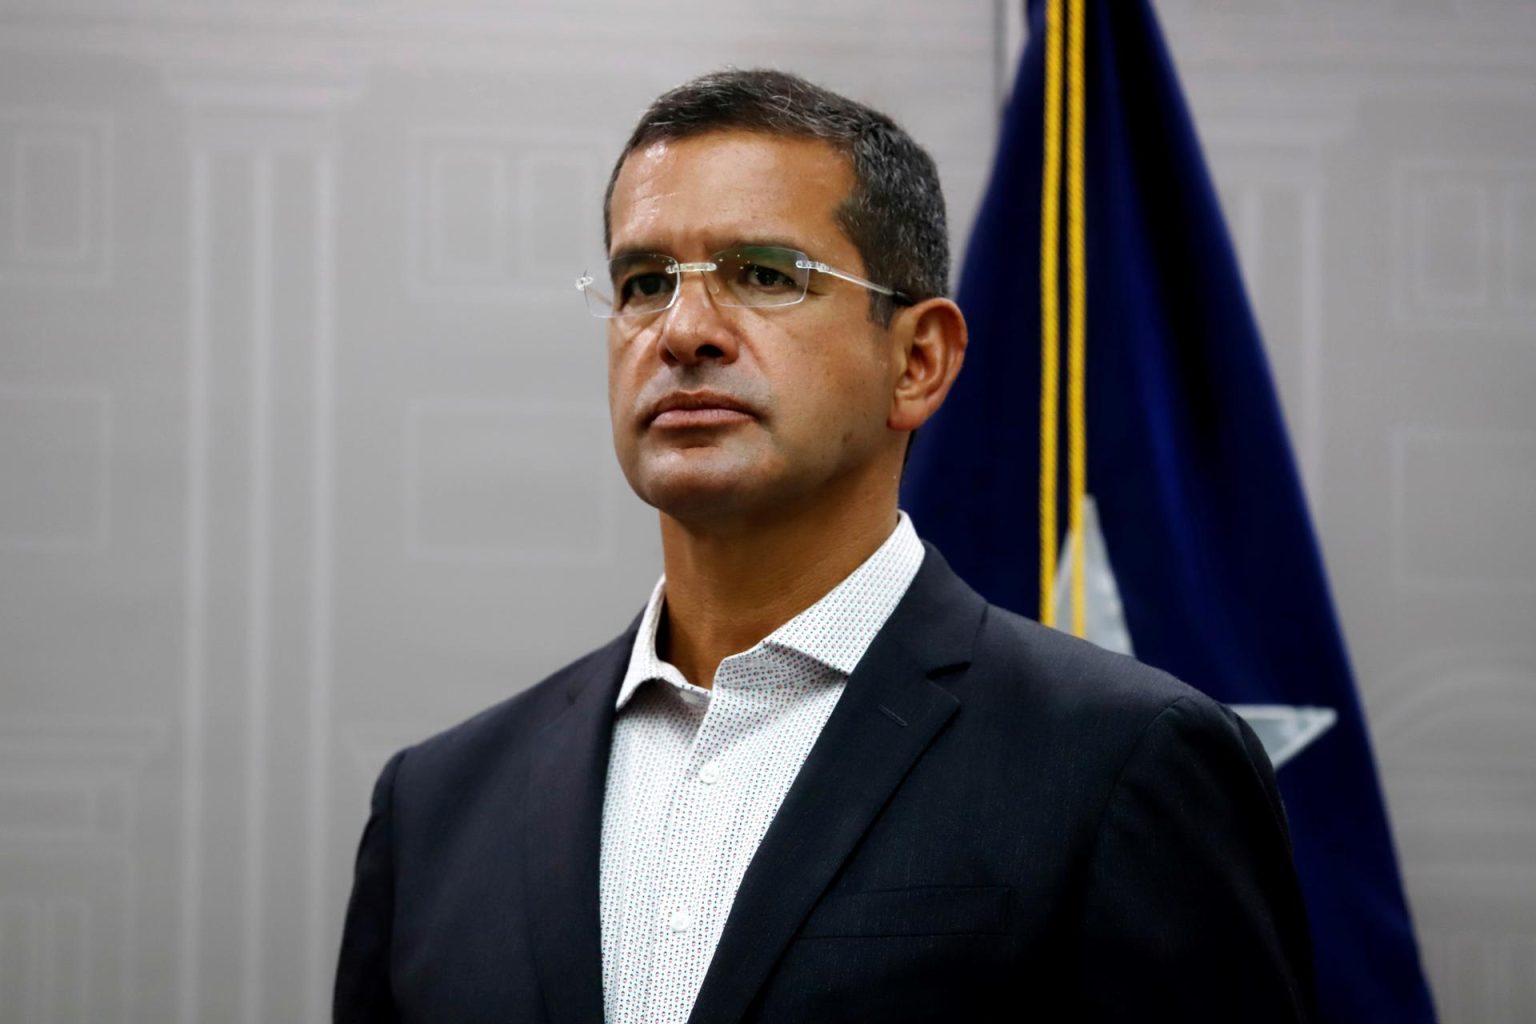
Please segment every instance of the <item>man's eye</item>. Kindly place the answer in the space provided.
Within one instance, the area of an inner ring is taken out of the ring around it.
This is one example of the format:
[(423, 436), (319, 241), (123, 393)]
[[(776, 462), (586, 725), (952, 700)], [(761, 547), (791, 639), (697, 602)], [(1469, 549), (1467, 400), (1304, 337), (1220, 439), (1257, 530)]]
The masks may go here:
[(620, 290), (621, 299), (654, 297), (665, 293), (670, 283), (666, 275), (658, 272), (649, 272), (635, 275), (625, 279)]
[(749, 264), (744, 269), (744, 276), (746, 283), (755, 288), (768, 290), (794, 287), (794, 280), (782, 272), (771, 267), (758, 264)]

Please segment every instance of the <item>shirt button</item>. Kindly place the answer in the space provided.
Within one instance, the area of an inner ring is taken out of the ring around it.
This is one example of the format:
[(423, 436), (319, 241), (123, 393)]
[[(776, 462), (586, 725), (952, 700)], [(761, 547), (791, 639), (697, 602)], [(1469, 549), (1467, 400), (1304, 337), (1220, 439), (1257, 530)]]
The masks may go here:
[(673, 932), (684, 932), (690, 929), (692, 924), (691, 914), (684, 910), (678, 910), (673, 913), (670, 920), (670, 927)]
[(714, 762), (709, 762), (702, 766), (699, 771), (698, 776), (700, 782), (707, 785), (711, 785), (718, 781), (720, 774), (720, 769), (718, 763)]

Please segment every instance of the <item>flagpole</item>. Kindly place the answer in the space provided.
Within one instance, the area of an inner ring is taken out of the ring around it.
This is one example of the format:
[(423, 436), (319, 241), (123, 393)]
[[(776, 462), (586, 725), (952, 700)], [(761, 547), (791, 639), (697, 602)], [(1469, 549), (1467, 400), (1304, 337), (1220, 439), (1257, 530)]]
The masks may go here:
[(1068, 380), (1069, 534), (1071, 549), (1071, 586), (1072, 632), (1079, 637), (1086, 636), (1086, 593), (1084, 505), (1086, 493), (1086, 441), (1085, 380), (1087, 292), (1085, 201), (1085, 0), (1067, 0), (1069, 19), (1068, 52), (1068, 138), (1067, 142), (1069, 305)]

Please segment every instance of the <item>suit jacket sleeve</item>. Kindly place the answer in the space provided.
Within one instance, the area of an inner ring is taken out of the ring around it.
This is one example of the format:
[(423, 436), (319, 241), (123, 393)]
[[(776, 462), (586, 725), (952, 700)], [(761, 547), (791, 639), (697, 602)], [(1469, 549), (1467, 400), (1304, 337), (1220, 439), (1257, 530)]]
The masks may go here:
[(1296, 1022), (1312, 1018), (1311, 950), (1303, 904), (1292, 867), (1288, 832), (1273, 772), (1256, 736), (1232, 711), (1200, 698), (1183, 697), (1166, 706), (1148, 725), (1121, 772), (1104, 811), (1088, 866), (1078, 953), (1079, 987), (1087, 1011), (1082, 1019), (1096, 1021), (1163, 1019), (1185, 1022)]
[(394, 909), (394, 877), (392, 823), (393, 790), (396, 773), (405, 751), (398, 752), (387, 762), (373, 790), (370, 816), (364, 830), (356, 860), (354, 884), (346, 916), (336, 978), (332, 1016), (336, 1024), (380, 1024), (397, 1020), (390, 983), (391, 928)]

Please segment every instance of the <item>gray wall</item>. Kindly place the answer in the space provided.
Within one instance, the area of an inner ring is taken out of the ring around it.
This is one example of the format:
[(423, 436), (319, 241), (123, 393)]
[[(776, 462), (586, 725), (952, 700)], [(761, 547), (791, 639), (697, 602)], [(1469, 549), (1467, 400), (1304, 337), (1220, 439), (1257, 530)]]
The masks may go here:
[[(597, 247), (599, 193), (613, 152), (646, 98), (691, 74), (724, 63), (781, 63), (893, 111), (937, 154), (961, 243), (987, 173), (997, 98), (1023, 34), (1014, 3), (589, 3), (390, 0), (186, 4), (160, 0), (2, 0), (0, 14), (0, 1021), (320, 1021), (367, 787), (387, 752), (505, 696), (620, 628), (643, 599), (660, 563), (652, 515), (628, 493), (607, 449), (601, 338), (569, 283)], [(1536, 5), (1507, 0), (1169, 0), (1162, 5), (1263, 323), (1368, 708), (1422, 939), (1446, 1022), (1536, 1018), (1536, 640), (1536, 411)]]

